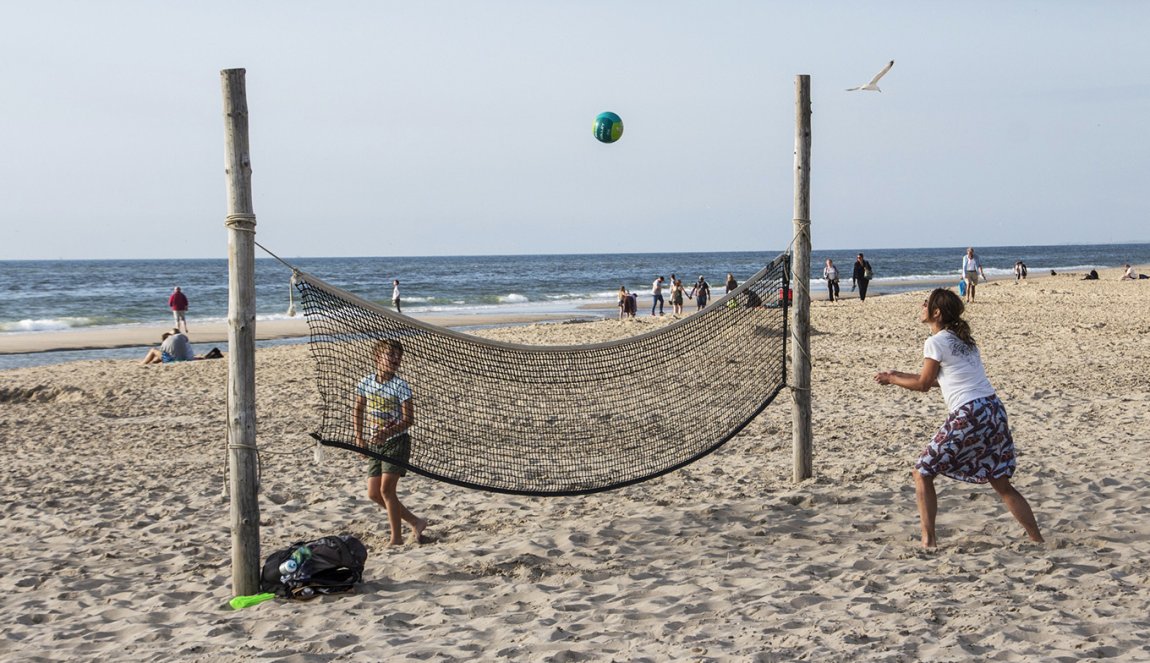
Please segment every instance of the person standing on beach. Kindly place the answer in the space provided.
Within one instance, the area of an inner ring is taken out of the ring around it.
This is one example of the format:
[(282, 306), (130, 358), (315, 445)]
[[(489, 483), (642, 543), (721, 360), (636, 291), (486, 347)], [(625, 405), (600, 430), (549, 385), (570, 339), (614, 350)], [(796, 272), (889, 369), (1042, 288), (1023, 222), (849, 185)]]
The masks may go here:
[(873, 272), (870, 263), (864, 259), (864, 253), (859, 253), (853, 266), (852, 273), (852, 291), (854, 291), (857, 285), (860, 301), (865, 301), (868, 286), (870, 281), (873, 277)]
[[(361, 379), (357, 386), (353, 410), (353, 427), (355, 444), (379, 454), (407, 462), (410, 456), (411, 439), (408, 430), (414, 422), (413, 393), (408, 383), (396, 374), (403, 356), (403, 346), (397, 339), (382, 339), (374, 345), (376, 372)], [(421, 542), (423, 532), (428, 522), (416, 516), (402, 504), (397, 495), (398, 481), (407, 474), (405, 467), (372, 458), (368, 463), (367, 497), (386, 509), (390, 533), (389, 545), (403, 545), (402, 522), (406, 521), (412, 528), (416, 542)]]
[(825, 266), (823, 272), (823, 277), (827, 283), (829, 301), (833, 302), (840, 297), (839, 279), (840, 280), (838, 269), (833, 263), (832, 259), (828, 258), (825, 262)]
[(1016, 278), (1016, 282), (1020, 280), (1025, 280), (1027, 273), (1027, 268), (1024, 262), (1020, 260), (1015, 262), (1014, 271)]
[(657, 305), (659, 311), (658, 315), (663, 316), (664, 307), (664, 299), (662, 293), (662, 288), (664, 281), (664, 277), (659, 275), (652, 285), (652, 293), (653, 299), (651, 315), (655, 316), (655, 310)]
[(929, 326), (932, 334), (925, 342), (922, 370), (917, 374), (894, 371), (879, 372), (873, 379), (880, 385), (895, 385), (909, 390), (926, 392), (938, 385), (949, 410), (948, 418), (919, 457), (913, 470), (923, 547), (930, 548), (937, 544), (935, 528), (937, 500), (933, 479), (940, 474), (969, 483), (989, 483), (1033, 542), (1044, 542), (1029, 503), (1010, 483), (1016, 467), (1015, 449), (1005, 409), (988, 379), (968, 323), (961, 318), (965, 306), (958, 295), (948, 289), (940, 288), (932, 291), (922, 304), (920, 322)]
[(183, 324), (183, 330), (186, 334), (188, 330), (186, 320), (186, 314), (188, 307), (188, 302), (187, 298), (179, 286), (176, 286), (172, 294), (170, 295), (168, 304), (172, 311), (176, 329), (179, 330), (181, 323)]
[(962, 261), (962, 275), (966, 285), (966, 302), (974, 302), (976, 286), (980, 275), (985, 282), (986, 278), (979, 259), (976, 255), (972, 247), (968, 247)]
[(392, 301), (397, 313), (401, 313), (399, 281), (397, 278), (393, 282), (393, 286)]
[(728, 273), (726, 278), (725, 289), (725, 294), (728, 294), (737, 289), (738, 285), (736, 280), (732, 273)]
[(696, 300), (698, 312), (704, 309), (709, 299), (710, 291), (709, 285), (701, 274), (698, 280), (694, 287), (690, 296)]

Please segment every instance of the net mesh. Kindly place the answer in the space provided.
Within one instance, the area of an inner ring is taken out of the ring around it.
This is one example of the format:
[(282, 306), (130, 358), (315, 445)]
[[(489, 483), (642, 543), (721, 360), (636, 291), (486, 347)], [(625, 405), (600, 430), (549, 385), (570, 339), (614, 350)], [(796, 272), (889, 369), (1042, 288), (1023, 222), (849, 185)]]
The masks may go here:
[[(581, 346), (529, 346), (489, 340), (431, 325), (377, 306), (297, 270), (294, 277), (309, 327), (323, 405), (322, 427), (312, 435), (323, 444), (355, 451), (449, 483), (496, 492), (535, 495), (573, 495), (613, 489), (659, 476), (707, 455), (733, 437), (773, 400), (785, 384), (787, 315), (787, 256), (781, 255), (743, 284), (702, 311), (645, 334), (615, 341)], [(410, 386), (414, 417), (408, 458), (387, 446), (358, 447), (354, 429), (357, 387), (365, 376), (376, 374), (375, 347), (382, 338), (400, 341), (404, 353), (395, 373)]]

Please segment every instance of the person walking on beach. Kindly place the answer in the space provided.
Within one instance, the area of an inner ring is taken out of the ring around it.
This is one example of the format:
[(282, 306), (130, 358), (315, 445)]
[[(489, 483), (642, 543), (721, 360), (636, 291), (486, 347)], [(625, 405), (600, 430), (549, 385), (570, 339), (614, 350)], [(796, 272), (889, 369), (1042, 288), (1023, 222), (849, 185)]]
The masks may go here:
[(400, 283), (398, 279), (393, 279), (393, 286), (392, 301), (397, 313), (401, 313), (400, 291), (399, 287), (399, 283)]
[(1044, 541), (1028, 501), (1009, 483), (1016, 466), (1015, 448), (1005, 409), (988, 379), (969, 324), (961, 318), (965, 306), (960, 297), (949, 289), (939, 288), (932, 291), (921, 307), (920, 322), (929, 326), (932, 334), (925, 342), (922, 370), (917, 374), (894, 371), (879, 372), (873, 379), (880, 385), (895, 385), (909, 390), (926, 392), (938, 385), (949, 410), (948, 417), (916, 462), (913, 472), (923, 548), (937, 545), (935, 527), (937, 500), (933, 479), (940, 474), (969, 483), (989, 483), (1033, 542)]
[(626, 317), (635, 317), (635, 298), (634, 294), (627, 291), (625, 286), (621, 285), (617, 295), (617, 304), (619, 308), (619, 319), (622, 320)]
[[(373, 350), (376, 364), (376, 372), (361, 379), (357, 386), (353, 410), (353, 427), (355, 444), (376, 453), (407, 462), (410, 456), (411, 439), (408, 430), (414, 422), (413, 393), (408, 383), (396, 374), (403, 356), (403, 345), (396, 339), (383, 339), (376, 343)], [(422, 542), (422, 534), (428, 522), (416, 516), (397, 497), (398, 482), (406, 473), (406, 467), (373, 458), (368, 463), (367, 497), (386, 509), (390, 533), (389, 545), (403, 545), (402, 523), (407, 522), (412, 528), (416, 542)]]
[(833, 302), (840, 297), (839, 279), (840, 280), (838, 269), (833, 263), (832, 259), (828, 258), (825, 262), (825, 266), (823, 272), (823, 277), (827, 283), (829, 301)]
[(966, 302), (974, 302), (976, 286), (980, 275), (985, 282), (986, 278), (979, 259), (976, 255), (972, 247), (968, 247), (962, 261), (962, 275), (966, 285)]
[(178, 331), (182, 322), (184, 332), (187, 333), (188, 329), (186, 321), (186, 314), (188, 307), (188, 302), (187, 298), (179, 286), (176, 286), (169, 298), (168, 304), (172, 311), (176, 328)]
[(867, 291), (870, 280), (873, 278), (873, 273), (870, 263), (864, 259), (864, 253), (859, 253), (853, 266), (852, 273), (852, 292), (858, 287), (859, 297), (860, 301), (865, 301)]
[(662, 288), (664, 281), (664, 277), (659, 275), (652, 285), (652, 293), (653, 299), (651, 315), (655, 316), (655, 310), (657, 305), (659, 311), (658, 315), (662, 316), (664, 313), (664, 299), (662, 293)]
[(682, 284), (681, 280), (677, 280), (672, 283), (670, 293), (671, 300), (673, 311), (673, 315), (678, 316), (682, 315), (685, 292), (685, 288)]
[(701, 274), (698, 280), (694, 287), (690, 296), (694, 298), (697, 304), (697, 312), (704, 309), (709, 299), (710, 291), (709, 285)]
[(736, 280), (732, 273), (728, 273), (726, 278), (725, 287), (725, 294), (728, 294), (737, 289), (738, 285)]
[(1015, 262), (1014, 271), (1016, 278), (1016, 282), (1021, 280), (1025, 280), (1027, 275), (1027, 268), (1024, 262), (1020, 260)]

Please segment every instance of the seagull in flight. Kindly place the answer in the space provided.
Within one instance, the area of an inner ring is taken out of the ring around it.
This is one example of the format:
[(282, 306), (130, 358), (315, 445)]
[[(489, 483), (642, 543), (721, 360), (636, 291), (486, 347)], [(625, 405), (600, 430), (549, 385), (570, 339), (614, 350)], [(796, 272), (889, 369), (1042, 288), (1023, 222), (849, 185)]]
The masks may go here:
[(894, 60), (891, 60), (888, 64), (871, 79), (867, 84), (847, 89), (846, 91), (881, 91), (877, 84), (880, 79), (894, 66)]

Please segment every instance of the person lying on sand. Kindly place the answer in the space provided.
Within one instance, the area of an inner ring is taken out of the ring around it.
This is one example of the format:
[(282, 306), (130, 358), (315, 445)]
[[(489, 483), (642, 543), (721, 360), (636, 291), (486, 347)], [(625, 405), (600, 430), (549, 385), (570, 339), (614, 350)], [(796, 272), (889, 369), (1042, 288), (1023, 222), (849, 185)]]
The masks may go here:
[(186, 335), (175, 329), (171, 332), (165, 332), (162, 336), (161, 345), (157, 348), (150, 349), (141, 363), (145, 365), (159, 363), (169, 363), (194, 360), (221, 358), (223, 355), (218, 348), (214, 348), (203, 356), (196, 356)]

